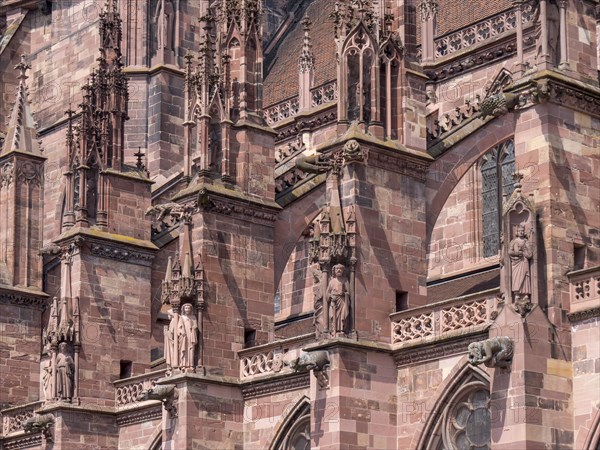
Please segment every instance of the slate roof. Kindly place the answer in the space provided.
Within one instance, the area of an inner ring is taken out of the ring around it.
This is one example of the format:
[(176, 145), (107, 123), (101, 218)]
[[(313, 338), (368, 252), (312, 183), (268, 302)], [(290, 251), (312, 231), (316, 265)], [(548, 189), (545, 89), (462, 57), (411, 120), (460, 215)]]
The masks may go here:
[(500, 269), (496, 268), (491, 270), (477, 273), (454, 279), (429, 286), (427, 290), (428, 296), (428, 303), (434, 303), (475, 293), (499, 287), (500, 281)]
[(299, 10), (294, 22), (280, 44), (268, 58), (264, 83), (264, 105), (269, 106), (291, 97), (298, 95), (298, 59), (301, 53), (304, 31), (300, 22), (306, 10), (312, 24), (310, 34), (313, 52), (315, 56), (315, 86), (328, 82), (336, 78), (336, 70), (334, 32), (334, 26), (329, 16), (333, 9), (335, 1), (327, 0), (315, 0), (304, 10)]

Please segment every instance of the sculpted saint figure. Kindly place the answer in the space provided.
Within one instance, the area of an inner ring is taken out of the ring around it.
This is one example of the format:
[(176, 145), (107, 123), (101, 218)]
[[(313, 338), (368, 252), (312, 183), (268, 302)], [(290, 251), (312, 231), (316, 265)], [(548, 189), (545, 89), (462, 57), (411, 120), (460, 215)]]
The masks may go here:
[(511, 240), (509, 244), (508, 254), (510, 259), (511, 269), (511, 278), (513, 298), (516, 303), (522, 300), (529, 300), (531, 292), (530, 267), (530, 261), (532, 257), (532, 253), (525, 230), (525, 226), (522, 224), (517, 227), (516, 237)]
[(71, 400), (73, 396), (74, 370), (74, 363), (72, 358), (68, 353), (68, 345), (65, 341), (59, 344), (59, 353), (56, 360), (56, 389), (57, 397), (62, 400)]
[(323, 297), (321, 289), (321, 273), (317, 270), (313, 270), (313, 275), (314, 279), (313, 282), (314, 313), (313, 324), (315, 327), (318, 336), (324, 329), (323, 323), (324, 319), (323, 314)]
[(180, 358), (178, 366), (187, 371), (194, 368), (194, 358), (196, 345), (198, 341), (197, 334), (198, 329), (197, 320), (194, 314), (192, 305), (187, 303), (182, 306), (182, 313), (180, 316), (178, 325), (177, 334)]
[(164, 353), (165, 358), (167, 367), (169, 372), (174, 367), (178, 367), (178, 363), (176, 355), (174, 355), (174, 345), (173, 347), (175, 336), (175, 325), (174, 314), (173, 309), (169, 309), (167, 313), (170, 320), (168, 328), (166, 328), (165, 338)]
[(349, 315), (350, 301), (349, 288), (349, 284), (345, 274), (345, 267), (341, 264), (333, 265), (332, 276), (327, 288), (326, 294), (329, 305), (331, 328), (333, 333), (343, 333), (346, 327), (346, 323)]
[[(559, 8), (556, 0), (548, 0), (546, 3), (546, 25), (548, 43), (547, 45), (549, 55), (548, 56), (551, 63), (557, 65), (559, 60), (559, 32), (560, 28), (559, 23)], [(537, 59), (539, 60), (542, 55), (542, 42), (541, 44), (542, 26), (540, 12), (539, 0), (535, 8), (534, 22), (536, 25), (535, 34), (537, 45)]]
[(43, 385), (44, 397), (45, 400), (50, 400), (53, 398), (52, 387), (52, 368), (50, 363), (49, 363), (43, 367), (42, 381)]

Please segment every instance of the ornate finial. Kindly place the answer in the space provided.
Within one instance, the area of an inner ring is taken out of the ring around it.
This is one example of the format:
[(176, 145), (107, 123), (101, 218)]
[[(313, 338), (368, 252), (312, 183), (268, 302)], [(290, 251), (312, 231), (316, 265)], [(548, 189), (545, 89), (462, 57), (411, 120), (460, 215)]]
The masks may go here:
[(133, 155), (137, 158), (136, 165), (136, 167), (141, 170), (144, 170), (145, 168), (144, 162), (143, 159), (145, 155), (146, 154), (141, 151), (141, 147), (138, 147), (138, 152)]
[(429, 20), (433, 20), (438, 13), (439, 7), (437, 0), (421, 0), (419, 4), (418, 3), (418, 8), (420, 12), (421, 17), (421, 21), (425, 22)]
[(304, 37), (302, 51), (298, 61), (299, 68), (301, 72), (305, 72), (313, 69), (315, 60), (314, 55), (312, 52), (312, 45), (310, 42), (310, 38), (309, 33), (311, 24), (312, 24), (307, 14), (306, 13), (301, 22), (303, 26), (304, 32)]
[(25, 58), (25, 54), (22, 54), (21, 57), (20, 61), (14, 68), (19, 71), (18, 79), (23, 80), (27, 79), (29, 77), (25, 74), (27, 70), (31, 69), (31, 65), (26, 62)]
[(520, 192), (522, 187), (522, 183), (521, 183), (524, 176), (523, 174), (517, 171), (512, 176), (514, 183), (515, 190), (519, 191)]
[(303, 24), (303, 29), (305, 33), (305, 36), (308, 35), (309, 30), (310, 32), (310, 27), (312, 24), (312, 23), (309, 18), (307, 13), (306, 12), (301, 22), (302, 26)]

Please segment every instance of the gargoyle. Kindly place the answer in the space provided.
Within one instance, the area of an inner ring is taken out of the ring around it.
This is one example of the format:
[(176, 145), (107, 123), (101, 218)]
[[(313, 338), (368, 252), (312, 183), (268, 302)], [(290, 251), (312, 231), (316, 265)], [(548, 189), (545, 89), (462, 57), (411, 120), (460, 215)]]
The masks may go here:
[(41, 432), (43, 434), (47, 441), (51, 441), (52, 436), (50, 429), (54, 422), (54, 417), (50, 414), (46, 414), (42, 415), (36, 415), (26, 420), (23, 424), (23, 430), (27, 433), (37, 433)]
[(323, 155), (316, 154), (312, 155), (301, 155), (296, 158), (295, 163), (296, 168), (301, 170), (306, 173), (322, 173), (326, 172), (331, 169), (332, 166), (330, 161), (322, 156)]
[(483, 119), (489, 116), (498, 117), (511, 111), (512, 111), (519, 102), (519, 96), (514, 94), (501, 92), (501, 93), (485, 98), (480, 104), (479, 116)]
[(329, 378), (327, 373), (330, 363), (327, 351), (316, 351), (314, 352), (303, 352), (301, 356), (291, 361), (289, 365), (293, 371), (298, 373), (312, 370), (318, 382), (320, 388), (327, 388), (329, 384)]
[(513, 355), (513, 344), (510, 338), (505, 335), (500, 337), (492, 338), (479, 342), (474, 342), (468, 345), (468, 355), (469, 363), (476, 366), (483, 363), (486, 367), (493, 368), (493, 367), (506, 368), (510, 367)]
[(167, 384), (165, 385), (156, 385), (139, 393), (138, 397), (138, 401), (155, 400), (160, 400), (171, 417), (177, 417), (177, 408), (174, 401), (178, 398), (176, 388), (175, 384)]

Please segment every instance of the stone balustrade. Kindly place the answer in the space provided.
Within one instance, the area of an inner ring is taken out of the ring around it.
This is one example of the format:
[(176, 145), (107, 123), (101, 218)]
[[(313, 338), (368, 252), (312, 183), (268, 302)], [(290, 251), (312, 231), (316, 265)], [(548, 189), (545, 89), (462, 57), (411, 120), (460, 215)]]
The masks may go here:
[(138, 396), (145, 390), (153, 387), (157, 380), (165, 376), (166, 369), (152, 372), (116, 381), (115, 383), (115, 404), (118, 409), (124, 407), (139, 403)]
[[(505, 32), (516, 29), (516, 14), (514, 9), (510, 9), (456, 31), (447, 34), (434, 39), (435, 53), (436, 58), (443, 58), (459, 51), (493, 39), (497, 36)], [(526, 4), (523, 8), (522, 16), (523, 24), (530, 25), (533, 21), (535, 13), (534, 5)], [(419, 44), (416, 54), (416, 58), (420, 61), (422, 58), (422, 48)]]
[(314, 339), (314, 332), (309, 334), (303, 335), (243, 350), (238, 353), (240, 358), (240, 379), (243, 381), (256, 376), (274, 374), (291, 371), (286, 364), (301, 355), (302, 348), (308, 342)]
[(6, 436), (15, 433), (23, 431), (23, 426), (24, 422), (33, 417), (35, 411), (43, 405), (42, 400), (11, 408), (4, 409), (1, 414), (2, 418), (2, 436)]
[(392, 344), (398, 344), (420, 340), (431, 341), (440, 338), (479, 331), (493, 321), (497, 315), (497, 300), (496, 295), (499, 290), (495, 289), (481, 293), (453, 299), (392, 314), (390, 317), (392, 322)]
[(567, 274), (570, 284), (570, 296), (571, 300), (570, 311), (572, 313), (583, 311), (588, 309), (597, 308), (600, 304), (600, 265), (595, 267), (574, 271)]
[[(297, 115), (299, 111), (299, 97), (295, 96), (264, 109), (264, 117), (268, 125), (271, 126)], [(337, 101), (338, 96), (336, 80), (329, 82), (311, 89), (311, 107), (316, 108), (329, 103)]]

